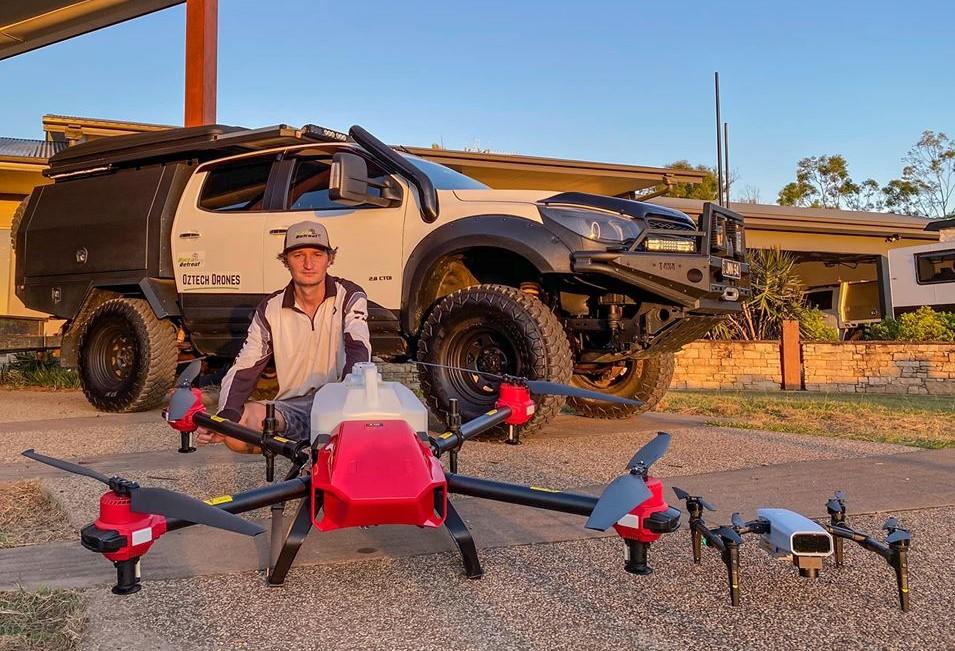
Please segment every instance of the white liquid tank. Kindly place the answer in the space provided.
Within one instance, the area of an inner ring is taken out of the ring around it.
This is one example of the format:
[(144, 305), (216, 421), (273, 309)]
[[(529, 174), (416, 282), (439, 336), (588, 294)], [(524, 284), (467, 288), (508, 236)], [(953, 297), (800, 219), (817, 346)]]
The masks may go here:
[(404, 420), (417, 432), (428, 432), (428, 410), (412, 391), (400, 383), (383, 381), (374, 362), (355, 363), (352, 371), (341, 382), (324, 384), (316, 393), (311, 412), (311, 441), (314, 442), (317, 436), (331, 433), (342, 421), (393, 420)]

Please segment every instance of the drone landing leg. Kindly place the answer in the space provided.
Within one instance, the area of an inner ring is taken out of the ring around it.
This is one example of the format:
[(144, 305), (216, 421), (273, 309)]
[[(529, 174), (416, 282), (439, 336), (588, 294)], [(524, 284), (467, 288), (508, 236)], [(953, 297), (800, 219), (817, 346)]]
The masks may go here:
[(640, 575), (650, 575), (654, 570), (648, 566), (648, 553), (650, 545), (647, 543), (635, 540), (625, 539), (625, 570), (630, 573)]
[(135, 593), (141, 589), (139, 573), (139, 566), (140, 556), (122, 561), (115, 561), (114, 565), (117, 571), (117, 583), (112, 589), (113, 593), (119, 595), (126, 595)]
[(267, 581), (269, 586), (278, 586), (283, 584), (286, 576), (297, 553), (312, 526), (311, 501), (310, 495), (306, 495), (302, 500), (297, 513), (279, 554), (269, 572)]
[(731, 600), (731, 606), (740, 606), (739, 573), (739, 549), (738, 544), (731, 542), (726, 542), (723, 554), (724, 559), (727, 569)]
[(903, 546), (893, 546), (893, 556), (891, 564), (895, 570), (901, 610), (906, 613), (910, 607), (908, 581), (908, 568), (907, 547)]
[(274, 567), (278, 557), (282, 548), (282, 541), (284, 530), (284, 518), (285, 502), (280, 502), (272, 505), (270, 510), (271, 520), (269, 567)]
[(483, 573), (472, 536), (466, 525), (451, 503), (447, 502), (447, 515), (445, 521), (445, 525), (449, 533), (459, 548), (467, 577), (473, 579), (481, 578)]

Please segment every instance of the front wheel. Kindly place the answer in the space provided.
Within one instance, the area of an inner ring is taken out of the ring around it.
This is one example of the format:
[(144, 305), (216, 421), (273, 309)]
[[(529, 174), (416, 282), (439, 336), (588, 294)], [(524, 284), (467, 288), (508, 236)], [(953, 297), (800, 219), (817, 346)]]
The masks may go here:
[(117, 298), (106, 301), (91, 314), (79, 338), (79, 374), (83, 391), (90, 403), (102, 411), (121, 412), (145, 411), (159, 405), (174, 381), (178, 351), (175, 326), (171, 322), (157, 318), (145, 300), (136, 298)]
[[(418, 346), (418, 360), (428, 363), (565, 383), (569, 382), (572, 371), (572, 357), (569, 343), (557, 317), (537, 298), (511, 287), (498, 285), (479, 285), (457, 291), (442, 299), (431, 313), (422, 328)], [(433, 413), (440, 417), (447, 411), (451, 397), (457, 399), (462, 419), (470, 420), (493, 408), (498, 396), (498, 381), (478, 373), (419, 365), (420, 386)], [(535, 396), (536, 413), (523, 429), (524, 434), (538, 430), (558, 413), (564, 398), (556, 396)]]
[(674, 371), (674, 359), (672, 354), (662, 354), (655, 357), (625, 361), (605, 365), (585, 373), (575, 373), (572, 382), (574, 386), (619, 397), (637, 399), (645, 403), (638, 406), (604, 402), (589, 399), (571, 398), (567, 402), (580, 415), (594, 418), (613, 419), (623, 419), (650, 410), (658, 404), (668, 390)]

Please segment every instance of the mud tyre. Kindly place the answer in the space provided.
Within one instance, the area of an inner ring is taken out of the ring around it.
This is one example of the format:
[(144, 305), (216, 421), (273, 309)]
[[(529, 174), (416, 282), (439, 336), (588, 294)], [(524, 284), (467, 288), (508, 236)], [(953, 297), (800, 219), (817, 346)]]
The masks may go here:
[(171, 322), (157, 318), (145, 300), (136, 298), (114, 298), (103, 303), (91, 314), (79, 339), (79, 359), (78, 368), (83, 391), (90, 403), (100, 410), (114, 412), (131, 412), (148, 410), (159, 405), (174, 382), (178, 352), (175, 326)]
[[(573, 365), (570, 346), (559, 320), (538, 298), (511, 287), (499, 285), (478, 285), (454, 292), (439, 302), (425, 321), (418, 340), (417, 359), (425, 362), (565, 383), (570, 381)], [(467, 421), (493, 408), (497, 397), (497, 382), (485, 376), (447, 369), (418, 365), (420, 386), (430, 409), (442, 422), (451, 398), (457, 398), (463, 420)], [(555, 396), (536, 397), (536, 414), (522, 429), (522, 435), (538, 431), (560, 411), (565, 398)], [(500, 435), (506, 430), (502, 426), (489, 433)]]
[(597, 373), (585, 374), (573, 374), (572, 385), (620, 397), (637, 399), (643, 401), (644, 405), (636, 406), (610, 403), (578, 398), (569, 398), (568, 403), (578, 415), (594, 418), (609, 419), (624, 419), (653, 409), (660, 401), (668, 390), (674, 371), (674, 360), (672, 354), (662, 354), (655, 357), (637, 360), (627, 360), (624, 365), (615, 367), (609, 366)]

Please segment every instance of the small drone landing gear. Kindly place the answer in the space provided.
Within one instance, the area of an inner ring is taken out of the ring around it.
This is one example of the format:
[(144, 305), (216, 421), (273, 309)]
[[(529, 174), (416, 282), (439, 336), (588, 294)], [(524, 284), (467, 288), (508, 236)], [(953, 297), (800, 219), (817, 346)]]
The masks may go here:
[(448, 503), (445, 524), (449, 534), (457, 545), (463, 561), (466, 576), (470, 579), (480, 579), (483, 575), (483, 570), (480, 564), (472, 534), (460, 516), (449, 501)]

